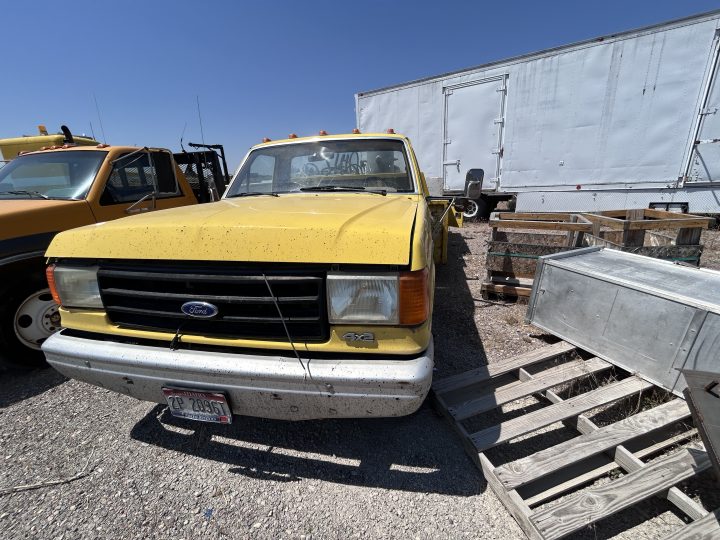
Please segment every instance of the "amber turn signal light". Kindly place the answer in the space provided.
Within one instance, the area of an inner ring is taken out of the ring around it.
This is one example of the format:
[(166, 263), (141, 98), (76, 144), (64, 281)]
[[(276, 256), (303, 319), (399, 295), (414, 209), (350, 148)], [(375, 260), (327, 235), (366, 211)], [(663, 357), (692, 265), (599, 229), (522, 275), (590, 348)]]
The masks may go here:
[(430, 301), (429, 280), (429, 273), (427, 268), (417, 271), (400, 273), (399, 282), (399, 321), (401, 325), (418, 325), (426, 321), (429, 316)]
[(61, 305), (61, 300), (57, 290), (54, 276), (55, 264), (50, 264), (46, 269), (46, 277), (53, 300), (59, 305)]

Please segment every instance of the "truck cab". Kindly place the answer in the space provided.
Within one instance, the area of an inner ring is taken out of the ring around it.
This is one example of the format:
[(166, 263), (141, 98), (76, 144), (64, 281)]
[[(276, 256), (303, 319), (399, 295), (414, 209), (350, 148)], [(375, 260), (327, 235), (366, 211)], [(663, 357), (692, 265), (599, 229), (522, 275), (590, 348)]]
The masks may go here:
[(52, 146), (39, 151), (23, 152), (0, 168), (0, 294), (3, 300), (0, 310), (0, 360), (24, 367), (40, 365), (45, 361), (40, 349), (42, 342), (60, 327), (60, 318), (45, 279), (45, 251), (56, 234), (75, 227), (104, 222), (130, 215), (197, 203), (196, 197), (168, 150), (99, 144), (88, 146), (66, 144)]
[(65, 328), (42, 344), (49, 363), (66, 376), (149, 401), (168, 403), (171, 413), (198, 420), (229, 422), (235, 414), (293, 420), (341, 417), (398, 416), (414, 413), (430, 389), (433, 368), (432, 313), (436, 259), (442, 261), (448, 225), (457, 215), (447, 200), (428, 202), (428, 190), (408, 138), (394, 134), (325, 135), (266, 142), (251, 148), (220, 202), (138, 216), (58, 234), (48, 248), (48, 277)]

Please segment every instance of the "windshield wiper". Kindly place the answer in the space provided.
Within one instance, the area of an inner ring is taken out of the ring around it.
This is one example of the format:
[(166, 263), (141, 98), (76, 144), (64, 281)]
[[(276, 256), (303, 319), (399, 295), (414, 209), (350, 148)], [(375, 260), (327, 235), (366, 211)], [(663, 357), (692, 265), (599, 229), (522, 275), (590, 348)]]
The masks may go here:
[(17, 195), (27, 195), (40, 197), (44, 199), (48, 199), (50, 198), (46, 195), (42, 193), (37, 191), (19, 190), (13, 190), (9, 191), (4, 191), (0, 192), (0, 194), (5, 193), (7, 193)]
[(329, 191), (336, 192), (340, 191), (355, 192), (364, 192), (378, 194), (383, 195), (383, 196), (387, 195), (387, 191), (380, 189), (374, 190), (376, 189), (369, 190), (364, 187), (358, 186), (358, 187), (335, 185), (326, 185), (322, 186), (313, 186), (300, 188), (300, 191), (306, 192), (321, 191)]
[(268, 196), (279, 197), (279, 194), (275, 192), (243, 192), (235, 194), (229, 195), (225, 198), (245, 197), (256, 196), (264, 196), (262, 195)]

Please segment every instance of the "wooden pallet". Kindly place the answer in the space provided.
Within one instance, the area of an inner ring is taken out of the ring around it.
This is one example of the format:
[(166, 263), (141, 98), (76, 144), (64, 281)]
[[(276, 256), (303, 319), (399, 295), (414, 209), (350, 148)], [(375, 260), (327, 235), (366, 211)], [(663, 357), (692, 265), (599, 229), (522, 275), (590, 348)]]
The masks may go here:
[[(587, 358), (568, 343), (562, 341), (534, 351), (435, 382), (432, 389), (436, 406), (459, 434), (468, 453), (482, 471), (489, 485), (530, 539), (556, 539), (575, 533), (639, 502), (656, 496), (666, 499), (691, 519), (692, 523), (679, 529), (671, 538), (720, 538), (720, 510), (710, 513), (676, 486), (708, 469), (710, 461), (701, 443), (695, 441), (697, 431), (684, 425), (691, 420), (690, 410), (682, 399), (675, 398), (607, 425), (599, 426), (584, 413), (658, 388), (637, 376), (619, 372), (610, 363), (598, 358)], [(560, 443), (543, 447), (533, 442), (532, 454), (495, 466), (487, 455), (488, 450), (522, 436), (536, 437), (542, 429), (561, 421), (577, 435)], [(532, 396), (545, 406), (473, 432), (465, 427), (468, 421), (498, 410), (502, 405)], [(551, 389), (599, 376), (612, 370), (618, 380), (564, 399)], [(642, 459), (656, 456), (680, 444), (686, 445), (648, 463)], [(614, 479), (609, 475), (619, 469), (625, 474)], [(586, 487), (602, 477), (607, 481)]]
[[(491, 232), (486, 258), (487, 277), (481, 288), (484, 299), (495, 296), (523, 298), (529, 296), (538, 258), (544, 256), (589, 246), (601, 246), (642, 255), (698, 265), (703, 248), (700, 244), (701, 232), (712, 224), (712, 219), (697, 216), (651, 209), (631, 209), (625, 210), (578, 214), (562, 213), (520, 213), (494, 212), (489, 221)], [(529, 281), (530, 285), (511, 283), (517, 280)], [(672, 235), (664, 235), (662, 231), (675, 231)]]

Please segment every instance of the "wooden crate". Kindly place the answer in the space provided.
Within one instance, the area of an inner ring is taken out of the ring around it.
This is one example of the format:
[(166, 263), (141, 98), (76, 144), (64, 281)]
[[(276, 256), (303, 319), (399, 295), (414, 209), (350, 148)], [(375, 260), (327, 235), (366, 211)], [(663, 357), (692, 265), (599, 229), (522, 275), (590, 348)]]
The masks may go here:
[[(574, 534), (591, 525), (601, 529), (603, 520), (640, 502), (659, 497), (667, 500), (693, 522), (675, 531), (673, 538), (720, 537), (720, 511), (710, 512), (678, 488), (677, 484), (699, 475), (710, 467), (710, 460), (701, 443), (695, 441), (697, 431), (684, 423), (692, 420), (685, 401), (676, 397), (600, 427), (584, 413), (657, 389), (654, 385), (634, 375), (619, 372), (608, 362), (585, 354), (579, 355), (572, 345), (562, 342), (435, 382), (432, 393), (437, 407), (459, 434), (468, 453), (483, 473), (489, 485), (530, 539), (555, 539)], [(466, 427), (467, 421), (494, 413), (509, 416), (499, 410), (502, 406), (527, 397), (536, 397), (543, 407), (501, 421), (473, 432)], [(487, 455), (488, 450), (518, 438), (532, 437), (532, 454), (495, 466)], [(616, 381), (563, 399), (553, 388), (597, 376), (615, 369)], [(561, 421), (577, 435), (554, 444), (542, 444), (541, 429)], [(649, 463), (642, 459), (659, 455), (671, 448), (676, 448)], [(618, 469), (625, 473), (617, 478)]]
[[(641, 209), (576, 214), (564, 213), (520, 213), (494, 212), (489, 222), (491, 233), (486, 259), (487, 277), (481, 288), (483, 297), (502, 296), (525, 298), (530, 296), (537, 260), (541, 256), (584, 247), (597, 245), (652, 257), (699, 265), (702, 247), (699, 243), (701, 232), (713, 223), (713, 219), (658, 210)], [(659, 231), (671, 231), (671, 236)]]

